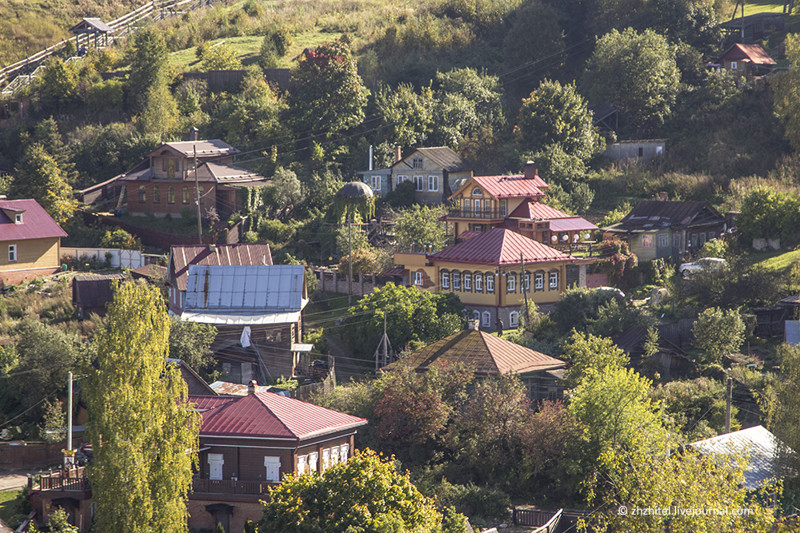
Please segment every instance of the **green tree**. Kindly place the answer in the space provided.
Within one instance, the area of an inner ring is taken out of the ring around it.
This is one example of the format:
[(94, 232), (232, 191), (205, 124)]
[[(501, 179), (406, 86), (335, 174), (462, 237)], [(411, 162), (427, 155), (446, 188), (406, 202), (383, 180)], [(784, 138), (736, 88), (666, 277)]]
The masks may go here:
[(69, 370), (75, 370), (79, 363), (80, 357), (76, 338), (53, 326), (47, 325), (38, 320), (26, 319), (20, 324), (16, 349), (19, 359), (18, 368), (25, 369), (25, 379), (14, 382), (13, 387), (17, 392), (17, 397), (26, 408), (37, 403), (42, 397), (42, 391), (59, 391), (65, 388)]
[(292, 35), (286, 29), (280, 28), (271, 28), (265, 35), (259, 53), (259, 65), (263, 68), (276, 68), (279, 63), (279, 59), (284, 57), (288, 51), (288, 49), (292, 42)]
[(430, 133), (433, 123), (433, 112), (434, 102), (433, 91), (428, 87), (424, 87), (418, 94), (410, 84), (400, 84), (394, 90), (382, 86), (378, 91), (375, 98), (375, 104), (381, 117), (381, 121), (386, 129), (386, 139), (393, 145), (398, 145), (408, 147), (416, 146), (421, 143), (423, 135)]
[(278, 218), (283, 219), (288, 218), (294, 208), (303, 202), (305, 195), (300, 182), (294, 171), (282, 167), (278, 167), (273, 175), (271, 184), (268, 188), (267, 193), (277, 211)]
[(288, 103), (296, 125), (296, 131), (316, 133), (323, 132), (330, 134), (353, 127), (363, 121), (368, 92), (357, 72), (356, 62), (351, 53), (349, 45), (344, 40), (336, 40), (311, 49), (306, 49), (299, 60), (296, 67), (292, 70)]
[(180, 127), (178, 106), (177, 102), (170, 91), (169, 84), (166, 74), (162, 72), (156, 78), (147, 88), (144, 92), (145, 97), (142, 106), (142, 110), (138, 118), (138, 125), (141, 132), (147, 136), (152, 136), (161, 140), (169, 139)]
[(738, 310), (723, 310), (719, 308), (713, 307), (701, 312), (692, 329), (694, 337), (694, 345), (702, 352), (704, 361), (710, 363), (720, 363), (722, 356), (737, 351), (744, 342), (745, 324)]
[(767, 415), (767, 426), (788, 449), (781, 450), (782, 458), (795, 472), (800, 463), (797, 454), (788, 450), (800, 450), (800, 427), (797, 423), (797, 413), (800, 408), (800, 348), (784, 344), (778, 348), (777, 355), (780, 360), (780, 372), (776, 380), (770, 384), (764, 394), (759, 397), (761, 406)]
[(338, 266), (339, 273), (349, 273), (349, 264), (352, 258), (353, 265), (351, 270), (355, 274), (372, 275), (382, 273), (381, 264), (375, 251), (369, 248), (361, 248), (352, 250), (352, 254), (341, 256)]
[(77, 203), (72, 197), (72, 190), (56, 161), (40, 144), (31, 144), (25, 151), (15, 170), (15, 178), (11, 186), (10, 195), (16, 198), (34, 198), (58, 224), (63, 224), (72, 216), (77, 208)]
[(264, 513), (258, 524), (259, 531), (280, 531), (286, 533), (304, 533), (314, 531), (330, 531), (374, 533), (394, 532), (421, 533), (454, 533), (464, 531), (462, 519), (461, 529), (442, 530), (442, 517), (431, 500), (423, 496), (411, 482), (407, 474), (400, 474), (391, 460), (385, 460), (370, 450), (358, 453), (347, 462), (333, 465), (322, 476), (310, 475), (291, 476), (270, 491), (269, 501), (264, 502)]
[(98, 506), (94, 527), (102, 531), (184, 533), (187, 529), (186, 498), (190, 488), (195, 455), (186, 451), (196, 450), (200, 416), (187, 405), (187, 387), (176, 366), (167, 363), (170, 322), (159, 289), (141, 283), (125, 282), (117, 287), (107, 315), (106, 327), (96, 335), (97, 368), (91, 371), (87, 395), (89, 410), (89, 440), (94, 444), (94, 461), (89, 471), (94, 500)]
[(423, 250), (438, 251), (443, 248), (446, 236), (445, 224), (438, 219), (445, 214), (445, 207), (440, 207), (423, 206), (418, 204), (401, 211), (396, 219), (395, 232), (397, 242), (399, 247), (404, 250), (425, 251)]
[(563, 85), (559, 81), (544, 80), (522, 103), (514, 130), (517, 146), (524, 152), (536, 152), (544, 150), (546, 146), (557, 145), (566, 153), (585, 161), (592, 157), (601, 147), (600, 137), (592, 122), (592, 115), (584, 98), (578, 93), (574, 83)]
[(202, 67), (204, 71), (215, 70), (235, 70), (241, 68), (242, 64), (235, 49), (226, 43), (222, 42), (208, 48), (203, 54), (202, 58)]
[(610, 338), (597, 336), (590, 334), (582, 333), (573, 330), (572, 334), (563, 347), (563, 355), (571, 364), (565, 376), (568, 386), (574, 386), (581, 382), (587, 375), (590, 369), (597, 371), (616, 368), (623, 368), (629, 364), (629, 356), (615, 345)]
[(141, 250), (142, 246), (138, 238), (121, 228), (118, 228), (113, 230), (107, 230), (100, 241), (100, 246), (104, 248), (114, 248), (136, 250)]
[(171, 320), (169, 335), (169, 354), (171, 358), (183, 360), (188, 365), (210, 383), (214, 381), (216, 373), (214, 369), (216, 362), (212, 355), (211, 345), (217, 335), (217, 328), (212, 325), (180, 320), (174, 316)]
[(680, 75), (677, 67), (674, 49), (664, 37), (649, 29), (639, 33), (629, 28), (621, 32), (613, 30), (600, 38), (586, 68), (584, 79), (587, 95), (591, 101), (614, 105), (621, 111), (623, 118), (632, 128), (645, 130), (660, 125), (670, 114), (679, 90)]
[(65, 63), (62, 59), (52, 55), (47, 61), (43, 73), (35, 82), (38, 92), (38, 97), (43, 109), (47, 112), (63, 113), (77, 102), (77, 77), (73, 67)]
[(160, 77), (165, 75), (165, 71), (167, 67), (167, 47), (162, 33), (154, 27), (145, 27), (134, 34), (131, 45), (127, 50), (127, 59), (130, 65), (130, 73), (128, 79), (128, 102), (137, 110), (142, 110), (147, 100), (147, 91)]
[[(498, 77), (484, 73), (479, 73), (474, 68), (466, 68), (454, 69), (447, 72), (438, 72), (435, 78), (437, 93), (442, 98), (448, 95), (461, 95), (469, 102), (480, 124), (488, 125), (497, 130), (505, 125), (505, 121), (502, 104), (502, 86)], [(464, 137), (468, 137), (475, 132), (468, 129), (460, 131)]]

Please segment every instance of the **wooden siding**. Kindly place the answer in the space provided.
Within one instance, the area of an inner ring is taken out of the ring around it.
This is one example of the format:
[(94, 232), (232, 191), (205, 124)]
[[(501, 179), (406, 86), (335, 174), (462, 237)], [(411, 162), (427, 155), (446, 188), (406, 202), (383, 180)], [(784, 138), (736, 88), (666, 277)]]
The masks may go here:
[[(181, 215), (184, 209), (191, 209), (192, 213), (196, 212), (195, 202), (196, 194), (194, 182), (170, 181), (165, 181), (156, 182), (134, 181), (126, 183), (127, 207), (130, 214), (142, 214), (151, 213), (155, 215)], [(215, 205), (218, 192), (216, 184), (208, 182), (200, 183), (201, 208), (205, 209)], [(174, 188), (174, 202), (170, 203), (168, 199), (168, 190), (170, 186)], [(145, 193), (145, 202), (139, 202), (139, 187), (144, 187)], [(188, 189), (189, 197), (187, 203), (183, 202), (183, 187)], [(154, 202), (154, 187), (159, 187), (159, 202)], [(212, 192), (208, 193), (210, 188)]]
[[(0, 272), (9, 272), (22, 270), (35, 269), (55, 268), (59, 267), (59, 252), (60, 238), (46, 238), (44, 239), (35, 239), (15, 241), (4, 241), (0, 242)], [(8, 250), (10, 245), (17, 245), (17, 260), (13, 262), (9, 262), (9, 255)]]

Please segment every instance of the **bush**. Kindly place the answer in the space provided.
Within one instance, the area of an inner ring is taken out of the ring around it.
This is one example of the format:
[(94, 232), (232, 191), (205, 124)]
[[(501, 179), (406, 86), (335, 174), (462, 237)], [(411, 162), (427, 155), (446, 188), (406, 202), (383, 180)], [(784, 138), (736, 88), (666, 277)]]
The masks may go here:
[(436, 501), (441, 506), (453, 506), (459, 512), (469, 516), (477, 516), (487, 519), (501, 519), (508, 516), (511, 505), (510, 496), (495, 488), (479, 486), (469, 483), (465, 485), (452, 484), (444, 480), (436, 492)]
[(118, 228), (113, 230), (107, 230), (100, 242), (100, 246), (104, 248), (139, 250), (142, 248), (140, 240), (122, 228)]

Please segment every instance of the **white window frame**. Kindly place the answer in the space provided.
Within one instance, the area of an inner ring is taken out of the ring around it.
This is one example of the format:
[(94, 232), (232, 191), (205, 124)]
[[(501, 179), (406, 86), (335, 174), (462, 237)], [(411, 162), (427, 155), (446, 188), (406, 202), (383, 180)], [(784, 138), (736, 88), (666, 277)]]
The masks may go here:
[(472, 313), (472, 318), (479, 323), (480, 323), (481, 317), (481, 312), (477, 310), (473, 310)]
[(324, 473), (330, 466), (330, 455), (331, 451), (330, 448), (326, 448), (322, 450), (322, 458), (321, 471)]
[(349, 444), (342, 444), (340, 447), (340, 462), (342, 463), (346, 463), (349, 457)]
[(449, 272), (441, 272), (441, 287), (444, 289), (449, 289), (450, 287), (450, 277)]
[(640, 244), (642, 248), (653, 248), (654, 242), (653, 235), (651, 234), (646, 234), (646, 233), (641, 235), (640, 240)]
[(472, 275), (469, 273), (464, 273), (463, 276), (463, 287), (465, 291), (471, 291), (472, 289)]
[(661, 248), (665, 248), (669, 247), (669, 235), (665, 233), (661, 234), (659, 234), (658, 239), (658, 247)]
[(731, 70), (738, 70), (738, 62), (736, 61), (731, 61), (730, 66)]
[(435, 175), (429, 175), (428, 178), (428, 190), (431, 192), (438, 192), (439, 190), (439, 176)]
[(681, 237), (680, 233), (675, 233), (672, 240), (673, 242), (673, 247), (677, 249), (680, 249), (681, 245)]
[(475, 274), (474, 279), (474, 288), (475, 292), (482, 292), (483, 290), (483, 278), (482, 274)]
[(420, 169), (424, 168), (424, 162), (423, 158), (419, 157), (417, 157), (412, 159), (412, 167), (415, 169)]
[(530, 291), (530, 273), (526, 272), (525, 271), (523, 285), (525, 293)]
[(550, 272), (549, 275), (549, 289), (553, 290), (557, 290), (559, 286), (559, 272)]
[(461, 276), (460, 272), (452, 272), (452, 282), (453, 290), (461, 290)]
[(544, 273), (542, 272), (536, 272), (534, 275), (534, 289), (537, 290), (544, 290)]
[(297, 455), (297, 472), (300, 476), (307, 473), (308, 457), (307, 455)]
[[(280, 475), (281, 461), (280, 457), (272, 456), (264, 456), (264, 464), (266, 472), (265, 475), (265, 480), (269, 482), (280, 482)], [(273, 476), (270, 475), (272, 472)]]
[(372, 190), (379, 191), (381, 188), (381, 176), (379, 175), (372, 175), (370, 178), (370, 186)]
[(471, 192), (471, 196), (478, 196), (482, 197), (483, 195), (483, 190), (479, 187), (474, 187)]
[(490, 273), (491, 274), (487, 274), (486, 279), (486, 292), (489, 293), (494, 293), (494, 275)]
[(8, 261), (11, 262), (18, 262), (17, 244), (12, 244), (8, 246)]
[(516, 275), (512, 274), (507, 274), (506, 277), (506, 287), (507, 293), (512, 293), (516, 292)]
[(507, 215), (507, 200), (505, 199), (501, 199), (499, 203), (500, 207), (500, 213), (499, 213), (501, 217), (506, 217)]
[(421, 286), (423, 283), (423, 273), (418, 271), (414, 273), (414, 279), (413, 284), (417, 286)]
[(519, 313), (515, 311), (512, 311), (509, 315), (509, 323), (510, 327), (518, 327), (519, 323)]
[(339, 446), (335, 446), (331, 448), (331, 464), (333, 465), (338, 463), (339, 461), (340, 456), (339, 451)]
[(308, 464), (310, 472), (318, 472), (318, 462), (319, 456), (318, 452), (312, 452), (308, 454)]
[(482, 314), (482, 319), (481, 323), (483, 327), (490, 327), (491, 325), (491, 313), (488, 311), (484, 311)]
[(398, 175), (397, 180), (397, 184), (399, 185), (405, 182), (409, 179), (407, 175)]
[(413, 178), (414, 183), (415, 187), (415, 191), (420, 192), (424, 191), (424, 187), (425, 183), (424, 176), (420, 175), (414, 175)]
[[(224, 454), (208, 454), (207, 458), (207, 462), (209, 467), (209, 480), (222, 480), (224, 476)], [(213, 475), (212, 466), (216, 466), (214, 465), (219, 465), (219, 477)]]
[(23, 222), (23, 214), (21, 213), (16, 213), (15, 216), (15, 224), (22, 224)]

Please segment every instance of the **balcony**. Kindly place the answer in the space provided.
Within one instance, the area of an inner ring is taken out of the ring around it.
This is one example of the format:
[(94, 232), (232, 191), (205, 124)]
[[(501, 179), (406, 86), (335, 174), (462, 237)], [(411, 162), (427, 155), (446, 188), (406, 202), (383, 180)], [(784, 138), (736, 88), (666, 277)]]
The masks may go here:
[(206, 493), (248, 495), (263, 495), (268, 493), (270, 487), (279, 484), (275, 482), (257, 481), (221, 480), (214, 480), (197, 478), (193, 478), (192, 483), (192, 492), (195, 494)]
[(42, 491), (86, 492), (90, 490), (90, 486), (85, 471), (84, 466), (67, 470), (47, 473), (40, 476), (39, 486)]
[(450, 210), (447, 215), (447, 219), (471, 219), (494, 220), (502, 220), (506, 218), (507, 214), (498, 210), (483, 210), (479, 211), (469, 210)]

